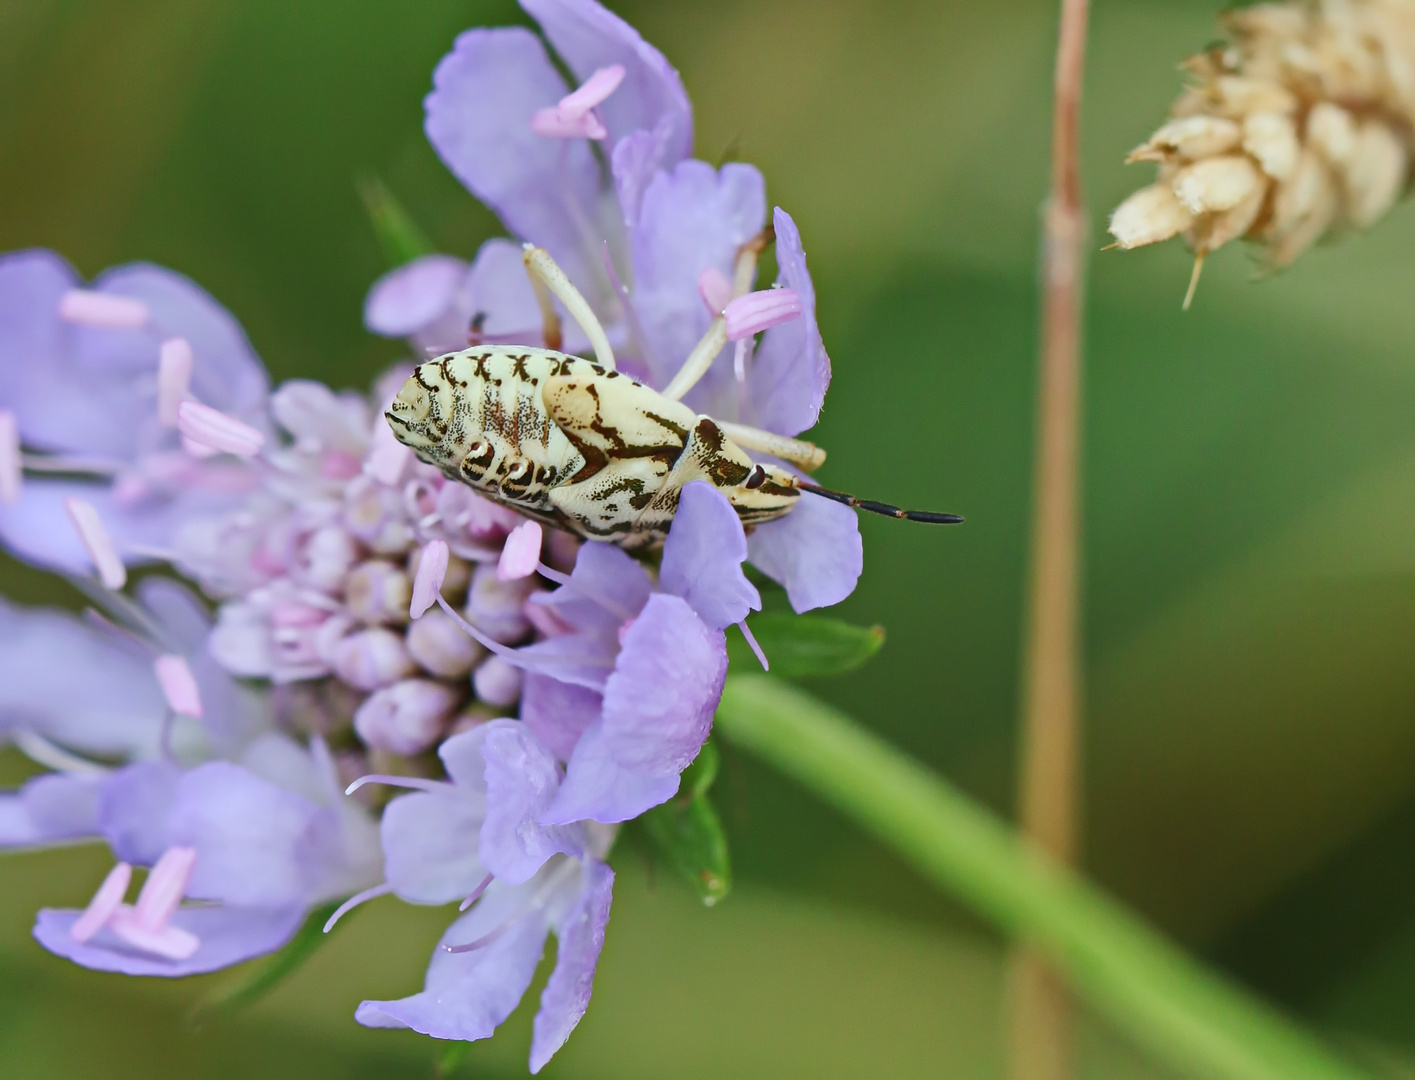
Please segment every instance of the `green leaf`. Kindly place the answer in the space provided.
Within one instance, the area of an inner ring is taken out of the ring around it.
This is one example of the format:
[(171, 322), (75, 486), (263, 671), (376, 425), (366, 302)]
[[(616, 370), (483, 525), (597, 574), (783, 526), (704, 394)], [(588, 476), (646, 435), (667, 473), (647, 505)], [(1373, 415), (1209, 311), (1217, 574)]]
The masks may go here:
[(434, 246), (409, 213), (381, 180), (376, 177), (366, 177), (357, 182), (357, 186), (378, 241), (390, 268), (396, 268), (435, 251)]
[[(885, 633), (882, 626), (860, 627), (827, 617), (781, 613), (759, 613), (748, 619), (748, 626), (767, 657), (772, 674), (787, 678), (839, 675), (860, 667), (877, 653), (884, 643)], [(761, 666), (741, 632), (728, 630), (729, 663), (734, 672), (761, 671)]]
[(738, 675), (727, 679), (714, 730), (793, 777), (877, 836), (929, 878), (1004, 931), (1038, 949), (1100, 1013), (1167, 1064), (1197, 1075), (1232, 1080), (1356, 1080), (1370, 1075), (1224, 975), (1194, 959), (1102, 891), (1025, 843), (1014, 829), (941, 778), (845, 716), (785, 682), (760, 675)]
[(731, 887), (730, 861), (727, 841), (718, 816), (708, 797), (708, 792), (718, 772), (719, 760), (717, 747), (709, 740), (683, 775), (679, 795), (647, 812), (640, 820), (647, 835), (670, 866), (691, 885), (704, 905), (713, 906), (727, 896)]
[(332, 902), (313, 910), (296, 934), (282, 949), (247, 967), (242, 973), (243, 977), (218, 989), (198, 1003), (194, 1009), (195, 1019), (201, 1020), (212, 1014), (233, 1012), (257, 1001), (295, 971), (332, 935), (323, 933), (323, 926), (338, 907), (339, 902)]

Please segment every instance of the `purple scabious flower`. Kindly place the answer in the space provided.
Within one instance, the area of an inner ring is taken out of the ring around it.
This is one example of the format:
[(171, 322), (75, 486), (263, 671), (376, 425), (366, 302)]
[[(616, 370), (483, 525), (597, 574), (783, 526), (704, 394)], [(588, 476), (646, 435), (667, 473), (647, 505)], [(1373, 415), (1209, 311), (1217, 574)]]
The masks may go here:
[(559, 941), (556, 964), (536, 1017), (530, 1071), (537, 1072), (567, 1038), (586, 1009), (610, 908), (613, 873), (601, 860), (613, 835), (590, 823), (544, 824), (540, 820), (563, 781), (555, 760), (522, 722), (499, 718), (444, 741), (438, 752), (449, 778), (445, 783), (378, 775), (362, 779), (419, 789), (389, 802), (381, 826), (386, 881), (353, 898), (331, 920), (361, 901), (389, 891), (414, 904), (441, 904), (462, 898), (465, 914), (450, 926), (433, 955), (424, 991), (399, 1000), (365, 1000), (355, 1013), (358, 1022), (375, 1027), (407, 1027), (441, 1039), (475, 1040), (489, 1037), (525, 994), (551, 931)]
[[(0, 847), (25, 847), (78, 838), (106, 840), (120, 862), (86, 911), (41, 910), (33, 932), (43, 946), (86, 967), (135, 974), (176, 976), (210, 971), (280, 947), (295, 932), (311, 906), (361, 887), (377, 872), (375, 826), (363, 808), (342, 798), (333, 760), (318, 739), (306, 747), (279, 731), (268, 699), (239, 685), (205, 652), (210, 623), (197, 599), (176, 583), (153, 577), (144, 583), (124, 626), (51, 612), (8, 609), (0, 636), (7, 665), (3, 732), (31, 757), (55, 769), (0, 797)], [(133, 864), (155, 867), (135, 908), (121, 904)], [(126, 756), (132, 763), (111, 769), (88, 755)], [(75, 658), (85, 663), (83, 680), (73, 679)], [(183, 897), (206, 902), (202, 907), (180, 907)]]
[[(462, 34), (438, 67), (426, 104), (428, 137), (443, 160), (470, 192), (496, 212), (511, 235), (547, 249), (599, 312), (624, 369), (663, 390), (713, 320), (751, 280), (733, 284), (742, 251), (768, 224), (764, 177), (754, 166), (732, 162), (719, 169), (692, 157), (692, 110), (676, 72), (633, 28), (592, 0), (523, 0), (559, 58), (582, 86), (567, 86), (539, 37), (522, 28), (473, 29)], [(798, 230), (784, 209), (772, 215), (780, 271), (776, 285), (796, 300), (791, 317), (765, 329), (756, 348), (748, 331), (708, 371), (683, 399), (700, 413), (793, 437), (816, 423), (829, 384), (831, 369), (816, 322), (814, 292)], [(446, 255), (426, 256), (383, 277), (369, 293), (365, 320), (376, 333), (409, 338), (430, 356), (485, 341), (539, 341), (540, 314), (515, 243), (491, 239), (470, 266)], [(853, 512), (805, 497), (788, 516), (757, 527), (751, 539), (750, 561), (784, 585), (797, 612), (833, 604), (850, 595), (862, 570), (862, 546)], [(606, 174), (590, 143), (599, 142), (610, 165)], [(585, 343), (572, 337), (564, 347), (579, 352)]]
[[(174, 532), (188, 519), (235, 505), (251, 488), (254, 479), (239, 457), (189, 452), (177, 407), (186, 398), (221, 412), (260, 436), (264, 430), (268, 376), (233, 317), (197, 285), (173, 271), (142, 263), (112, 268), (87, 287), (65, 261), (49, 251), (33, 250), (0, 255), (0, 411), (0, 538), (15, 554), (46, 567), (74, 573), (87, 571), (89, 559), (65, 516), (64, 500), (78, 497), (97, 508), (127, 562), (144, 562), (162, 558)], [(18, 481), (21, 466), (30, 474), (22, 486)]]

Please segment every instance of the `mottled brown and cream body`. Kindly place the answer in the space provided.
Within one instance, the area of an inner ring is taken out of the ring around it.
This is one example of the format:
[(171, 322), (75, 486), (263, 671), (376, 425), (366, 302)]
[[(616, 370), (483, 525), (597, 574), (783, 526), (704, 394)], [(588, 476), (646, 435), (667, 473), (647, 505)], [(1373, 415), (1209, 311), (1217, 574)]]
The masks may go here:
[(385, 414), (395, 435), (423, 460), (493, 500), (588, 539), (611, 542), (632, 550), (656, 546), (667, 536), (683, 485), (696, 479), (711, 482), (725, 494), (747, 527), (788, 514), (801, 494), (795, 477), (784, 469), (755, 463), (712, 419), (601, 363), (546, 349), (485, 345), (445, 355), (417, 367)]

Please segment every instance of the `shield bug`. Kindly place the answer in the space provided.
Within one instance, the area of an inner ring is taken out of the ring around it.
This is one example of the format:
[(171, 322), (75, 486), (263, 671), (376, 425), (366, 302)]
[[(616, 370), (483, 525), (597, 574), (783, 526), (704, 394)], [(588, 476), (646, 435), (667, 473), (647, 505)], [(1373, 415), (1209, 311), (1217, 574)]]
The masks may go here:
[[(747, 527), (788, 514), (804, 492), (887, 516), (934, 523), (957, 523), (957, 515), (910, 511), (821, 488), (776, 465), (753, 461), (748, 451), (774, 456), (808, 472), (823, 464), (825, 452), (808, 442), (696, 414), (681, 401), (727, 343), (724, 317), (719, 315), (669, 385), (660, 392), (618, 371), (609, 341), (587, 302), (544, 249), (527, 244), (523, 257), (542, 310), (546, 348), (509, 345), (481, 345), (430, 360), (414, 370), (385, 414), (395, 436), (423, 460), (498, 503), (591, 540), (612, 542), (630, 550), (654, 547), (667, 535), (684, 484), (705, 480), (723, 492)], [(551, 298), (558, 299), (588, 337), (595, 355), (593, 360), (560, 352), (560, 323)], [(765, 238), (739, 251), (735, 294), (745, 294)]]

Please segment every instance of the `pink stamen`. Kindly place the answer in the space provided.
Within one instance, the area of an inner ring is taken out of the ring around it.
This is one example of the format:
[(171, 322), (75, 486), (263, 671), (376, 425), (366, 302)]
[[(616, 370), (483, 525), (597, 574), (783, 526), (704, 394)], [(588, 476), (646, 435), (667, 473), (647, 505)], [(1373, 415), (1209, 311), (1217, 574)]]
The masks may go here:
[(131, 881), (132, 869), (128, 863), (120, 862), (111, 869), (83, 913), (70, 929), (69, 934), (73, 941), (86, 942), (108, 923), (121, 904)]
[(750, 336), (746, 336), (736, 341), (733, 364), (734, 377), (738, 384), (746, 384), (746, 363), (748, 350), (752, 340)]
[(194, 869), (197, 856), (195, 849), (183, 847), (173, 847), (166, 850), (150, 871), (133, 909), (133, 926), (147, 933), (158, 935), (166, 929), (184, 894)]
[(732, 300), (724, 310), (728, 340), (736, 341), (798, 317), (803, 312), (803, 305), (799, 294), (793, 289), (782, 288), (752, 292)]
[(482, 881), (471, 894), (466, 897), (459, 905), (459, 912), (464, 912), (483, 895), (494, 879), (494, 875), (488, 873)]
[(189, 396), (194, 360), (191, 347), (185, 339), (175, 338), (163, 342), (160, 351), (158, 375), (158, 414), (160, 423), (165, 427), (174, 428), (178, 426), (178, 413), (180, 405)]
[(761, 647), (750, 630), (745, 619), (736, 624), (761, 665), (764, 671), (769, 671), (769, 663)]
[(537, 111), (531, 119), (531, 130), (544, 137), (557, 138), (589, 138), (599, 140), (606, 138), (608, 133), (595, 109), (615, 91), (625, 77), (625, 68), (621, 65), (612, 65), (595, 71), (578, 89), (562, 98), (556, 106)]
[(420, 617), (438, 600), (448, 567), (450, 552), (446, 542), (434, 539), (423, 548), (414, 581), (409, 615), (415, 619)]
[(393, 884), (383, 883), (360, 892), (350, 897), (337, 908), (330, 916), (323, 928), (323, 933), (329, 933), (341, 918), (349, 911), (363, 903), (389, 893), (393, 891)]
[(535, 573), (539, 564), (543, 540), (542, 528), (538, 522), (529, 519), (516, 527), (506, 538), (497, 567), (497, 577), (503, 581), (523, 579)]
[(459, 954), (477, 950), (492, 943), (502, 936), (525, 917), (525, 912), (507, 920), (485, 935), (468, 943), (454, 946), (450, 945), (443, 945), (442, 948), (449, 953)]
[(455, 790), (454, 786), (448, 782), (415, 777), (402, 776), (390, 774), (367, 774), (356, 779), (345, 788), (345, 795), (351, 795), (365, 785), (374, 783), (420, 790), (440, 794)]
[(178, 428), (189, 441), (213, 450), (248, 458), (258, 453), (265, 440), (264, 435), (256, 429), (235, 418), (195, 401), (187, 400), (180, 403), (178, 410)]
[(715, 317), (721, 315), (732, 300), (732, 284), (723, 273), (713, 266), (701, 271), (697, 281), (699, 293), (710, 314)]
[(139, 329), (147, 323), (150, 314), (147, 305), (139, 300), (87, 290), (70, 290), (64, 294), (59, 303), (58, 314), (62, 320), (70, 323), (105, 329)]
[(17, 425), (13, 413), (6, 411), (0, 411), (0, 501), (7, 505), (12, 505), (19, 499), (23, 482), (23, 466)]
[(198, 686), (188, 663), (182, 656), (169, 654), (160, 656), (154, 662), (154, 671), (169, 709), (176, 714), (198, 718), (205, 716)]
[(72, 497), (64, 499), (65, 509), (104, 586), (114, 592), (121, 590), (126, 582), (126, 569), (96, 509), (88, 502)]
[(144, 926), (139, 923), (133, 909), (124, 906), (119, 908), (110, 921), (110, 927), (120, 938), (138, 949), (177, 961), (188, 959), (200, 948), (200, 939), (195, 935), (176, 926), (167, 925), (155, 931)]
[(206, 459), (219, 455), (220, 451), (182, 436), (181, 441), (183, 449), (189, 456), (199, 459)]

